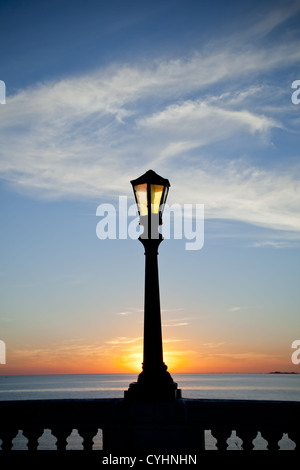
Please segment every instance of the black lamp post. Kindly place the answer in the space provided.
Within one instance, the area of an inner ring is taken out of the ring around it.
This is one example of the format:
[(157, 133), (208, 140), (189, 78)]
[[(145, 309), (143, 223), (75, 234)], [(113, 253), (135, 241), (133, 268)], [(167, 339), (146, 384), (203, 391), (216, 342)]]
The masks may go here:
[(167, 370), (167, 367), (163, 361), (163, 353), (161, 319), (157, 254), (159, 246), (163, 239), (158, 229), (162, 222), (162, 215), (170, 184), (168, 180), (161, 177), (153, 171), (149, 170), (139, 178), (131, 181), (140, 217), (140, 224), (145, 229), (139, 238), (145, 249), (145, 287), (144, 310), (144, 334), (143, 357), (143, 371), (139, 374), (137, 382), (130, 384), (129, 388), (125, 393), (125, 398), (140, 401), (170, 401), (181, 397), (181, 392)]

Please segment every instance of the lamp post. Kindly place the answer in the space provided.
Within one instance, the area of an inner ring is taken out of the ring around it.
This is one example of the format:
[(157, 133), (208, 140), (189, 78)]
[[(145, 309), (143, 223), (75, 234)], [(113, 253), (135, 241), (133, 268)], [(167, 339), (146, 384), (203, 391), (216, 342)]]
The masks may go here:
[(163, 361), (163, 353), (161, 319), (159, 286), (158, 265), (157, 259), (159, 246), (163, 239), (158, 227), (162, 224), (162, 215), (170, 184), (168, 180), (150, 170), (138, 178), (131, 181), (140, 217), (140, 225), (145, 228), (139, 239), (145, 248), (145, 286), (144, 309), (144, 334), (142, 371), (139, 375), (137, 382), (130, 384), (129, 388), (125, 393), (125, 398), (140, 401), (171, 401), (181, 397), (181, 392), (167, 370), (167, 367)]

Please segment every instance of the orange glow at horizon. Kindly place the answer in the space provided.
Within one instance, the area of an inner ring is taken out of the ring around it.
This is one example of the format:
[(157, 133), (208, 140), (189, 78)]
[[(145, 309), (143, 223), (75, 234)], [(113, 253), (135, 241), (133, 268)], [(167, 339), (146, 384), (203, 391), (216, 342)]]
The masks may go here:
[[(142, 369), (143, 356), (142, 349), (142, 341), (138, 338), (135, 342), (128, 341), (120, 342), (112, 341), (104, 346), (82, 345), (72, 345), (53, 348), (11, 351), (8, 357), (7, 364), (0, 367), (0, 375), (43, 374), (107, 374), (122, 373), (139, 374)], [(290, 357), (253, 353), (221, 351), (213, 353), (209, 350), (186, 348), (180, 343), (181, 349), (175, 341), (170, 340), (164, 343), (164, 361), (170, 373), (265, 373), (277, 370), (292, 372), (298, 372), (297, 367), (291, 363)]]

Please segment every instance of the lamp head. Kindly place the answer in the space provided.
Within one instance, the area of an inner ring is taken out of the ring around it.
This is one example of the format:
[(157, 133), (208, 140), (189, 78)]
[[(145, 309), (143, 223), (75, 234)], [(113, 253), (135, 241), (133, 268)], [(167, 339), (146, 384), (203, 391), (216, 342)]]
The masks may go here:
[(140, 217), (140, 224), (148, 228), (148, 235), (154, 233), (153, 229), (157, 226), (162, 224), (162, 215), (166, 201), (170, 185), (169, 180), (160, 176), (152, 170), (148, 170), (145, 174), (136, 179), (131, 181)]

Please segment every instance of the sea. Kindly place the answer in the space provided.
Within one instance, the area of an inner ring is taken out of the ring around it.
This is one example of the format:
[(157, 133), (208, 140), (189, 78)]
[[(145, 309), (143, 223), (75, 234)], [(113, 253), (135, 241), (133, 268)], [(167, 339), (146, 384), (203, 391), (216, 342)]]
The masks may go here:
[[(0, 376), (0, 401), (13, 400), (19, 400), (97, 398), (122, 398), (129, 384), (137, 379), (137, 374), (94, 374), (92, 375), (38, 375)], [(174, 380), (182, 391), (183, 398), (228, 399), (273, 400), (294, 401), (300, 401), (300, 374), (285, 374), (281, 373), (259, 374), (171, 374)], [(39, 450), (55, 450), (56, 438), (52, 435), (50, 430), (46, 429), (39, 440)], [(82, 439), (75, 428), (68, 439), (67, 450), (82, 450)], [(13, 441), (13, 450), (27, 450), (27, 440), (20, 429)], [(233, 430), (228, 442), (228, 450), (241, 450), (242, 442)], [(284, 433), (280, 443), (280, 450), (293, 450), (296, 444)], [(215, 440), (208, 429), (205, 433), (205, 449), (210, 450), (216, 450)], [(254, 441), (255, 446), (254, 450), (267, 450), (267, 443), (259, 433)], [(102, 433), (100, 429), (94, 439), (93, 449), (102, 450)]]

